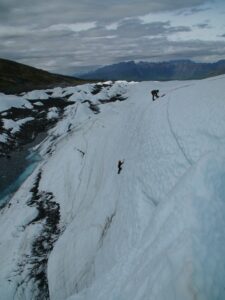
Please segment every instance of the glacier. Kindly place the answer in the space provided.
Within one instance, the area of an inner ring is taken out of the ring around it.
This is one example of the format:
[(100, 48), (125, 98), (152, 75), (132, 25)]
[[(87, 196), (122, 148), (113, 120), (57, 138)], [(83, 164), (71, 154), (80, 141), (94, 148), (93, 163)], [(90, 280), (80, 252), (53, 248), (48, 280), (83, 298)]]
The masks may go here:
[[(47, 137), (35, 149), (42, 158), (35, 170), (26, 180), (4, 208), (0, 210), (0, 294), (2, 299), (30, 300), (35, 299), (70, 300), (193, 300), (225, 300), (225, 96), (224, 92), (225, 75), (201, 80), (160, 82), (127, 82), (123, 81), (99, 83), (66, 88), (56, 88), (50, 91), (54, 97), (68, 96), (68, 100), (76, 102), (66, 108), (64, 114), (53, 128), (49, 130)], [(49, 90), (21, 95), (23, 99), (47, 99)], [(162, 97), (153, 102), (149, 92), (156, 87)], [(118, 160), (125, 160), (118, 175)], [(57, 114), (53, 109), (52, 115), (57, 118)]]

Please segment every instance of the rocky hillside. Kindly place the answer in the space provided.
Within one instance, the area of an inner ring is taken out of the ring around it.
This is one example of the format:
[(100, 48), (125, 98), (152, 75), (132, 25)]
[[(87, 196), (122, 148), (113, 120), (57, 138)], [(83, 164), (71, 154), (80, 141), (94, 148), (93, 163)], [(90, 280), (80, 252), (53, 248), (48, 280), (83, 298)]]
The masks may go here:
[(22, 64), (13, 61), (2, 59), (0, 59), (0, 92), (7, 93), (7, 94), (18, 93), (31, 90), (38, 89), (52, 88), (56, 86), (62, 86), (62, 87), (80, 84), (85, 81), (77, 78), (55, 74), (50, 73), (46, 71), (38, 69)]

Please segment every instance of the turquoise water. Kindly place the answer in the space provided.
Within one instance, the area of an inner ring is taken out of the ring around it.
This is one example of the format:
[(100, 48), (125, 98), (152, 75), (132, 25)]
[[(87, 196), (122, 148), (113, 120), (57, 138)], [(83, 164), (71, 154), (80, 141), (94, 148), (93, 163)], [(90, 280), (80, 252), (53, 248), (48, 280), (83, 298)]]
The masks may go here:
[(42, 133), (38, 135), (32, 142), (25, 145), (19, 149), (12, 152), (10, 152), (10, 158), (4, 157), (0, 157), (0, 207), (6, 203), (12, 196), (21, 185), (31, 174), (39, 163), (41, 159), (40, 155), (36, 152), (31, 150), (34, 146), (38, 144), (46, 137), (46, 133)]
[(12, 196), (18, 189), (22, 184), (32, 173), (38, 164), (40, 160), (40, 156), (36, 153), (32, 153), (28, 156), (26, 157), (28, 165), (20, 175), (12, 182), (7, 187), (2, 190), (0, 190), (0, 205), (2, 205), (9, 200)]

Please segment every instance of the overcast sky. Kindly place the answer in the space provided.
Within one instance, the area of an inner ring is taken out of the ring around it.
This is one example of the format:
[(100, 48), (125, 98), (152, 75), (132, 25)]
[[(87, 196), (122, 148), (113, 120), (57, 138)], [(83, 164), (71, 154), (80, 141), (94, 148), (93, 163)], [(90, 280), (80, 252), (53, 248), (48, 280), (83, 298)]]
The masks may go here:
[(192, 59), (196, 61), (210, 62), (225, 58), (225, 0), (219, 0), (90, 0), (0, 0), (0, 57), (10, 59), (54, 72), (71, 74), (85, 67), (110, 64), (130, 60), (159, 61), (177, 59)]

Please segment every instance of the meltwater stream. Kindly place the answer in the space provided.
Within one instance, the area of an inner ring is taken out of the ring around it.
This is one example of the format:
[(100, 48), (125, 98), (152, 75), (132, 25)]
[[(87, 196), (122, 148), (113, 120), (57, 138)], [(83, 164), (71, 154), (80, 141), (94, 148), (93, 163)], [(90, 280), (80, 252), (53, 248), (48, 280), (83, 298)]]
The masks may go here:
[(2, 157), (0, 159), (0, 208), (6, 203), (26, 179), (34, 170), (39, 162), (40, 162), (41, 158), (38, 153), (32, 150), (33, 147), (42, 141), (45, 137), (47, 133), (40, 133), (32, 142), (25, 145), (20, 149), (10, 153), (10, 158)]

